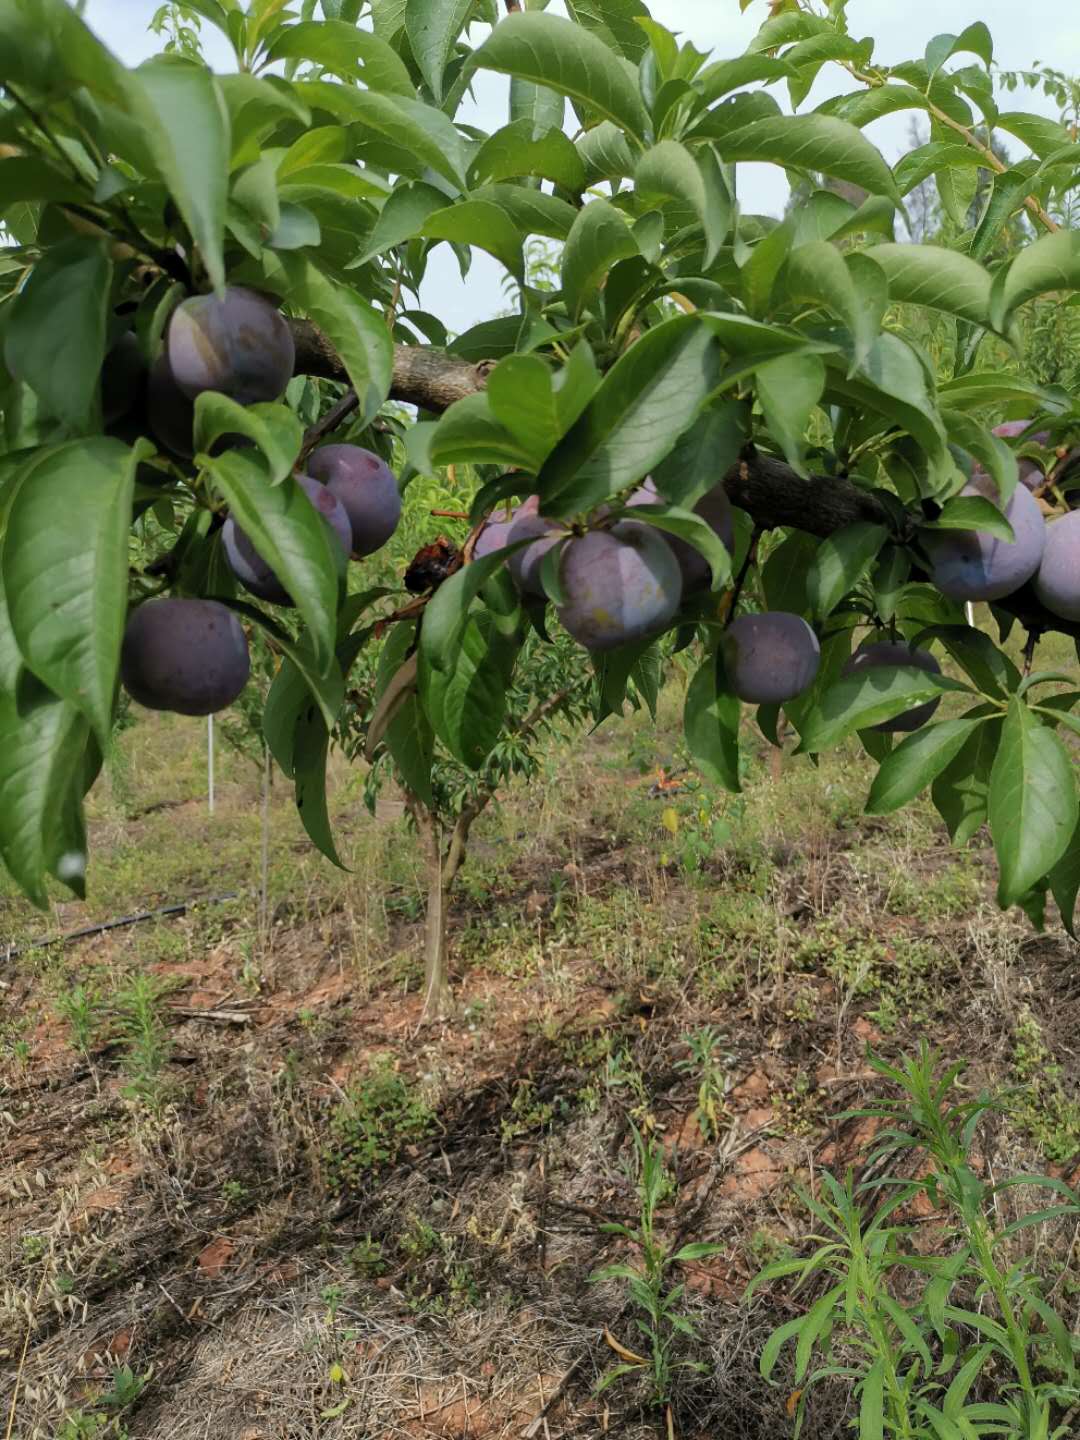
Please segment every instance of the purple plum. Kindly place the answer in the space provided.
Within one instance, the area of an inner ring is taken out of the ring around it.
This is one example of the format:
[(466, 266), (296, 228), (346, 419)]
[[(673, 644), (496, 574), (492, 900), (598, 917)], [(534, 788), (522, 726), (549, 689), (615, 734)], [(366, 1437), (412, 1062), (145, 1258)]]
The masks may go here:
[(607, 529), (597, 529), (569, 539), (562, 551), (558, 572), (564, 599), (558, 613), (564, 628), (591, 652), (603, 652), (662, 632), (675, 616), (681, 600), (682, 586), (679, 568), (672, 551), (658, 531), (648, 525), (622, 520)]
[[(1018, 461), (1019, 480), (1028, 490), (1035, 491), (1043, 485), (1045, 477), (1043, 472), (1033, 459), (1023, 458)], [(992, 433), (996, 436), (1010, 440), (1018, 438), (1031, 425), (1029, 419), (1008, 421), (993, 427)], [(1046, 447), (1050, 441), (1050, 431), (1039, 431), (1027, 437), (1024, 443), (1033, 443)], [(975, 469), (982, 474), (986, 474), (978, 465)]]
[(162, 352), (151, 367), (148, 375), (146, 397), (147, 419), (151, 432), (164, 449), (180, 459), (191, 459), (194, 455), (194, 402), (180, 390), (173, 378), (166, 353)]
[(1080, 621), (1080, 511), (1073, 511), (1048, 525), (1045, 550), (1034, 583), (1035, 592), (1043, 605), (1054, 614), (1069, 621)]
[[(716, 533), (731, 554), (734, 550), (734, 519), (732, 506), (723, 483), (721, 481), (697, 501), (693, 509)], [(708, 588), (711, 583), (711, 572), (707, 561), (695, 546), (680, 537), (665, 533), (664, 538), (675, 554), (682, 574), (684, 596)], [(650, 476), (631, 496), (627, 505), (636, 506), (666, 502)]]
[(330, 493), (338, 498), (344, 506), (351, 528), (351, 552), (359, 557), (372, 554), (386, 544), (396, 530), (401, 516), (401, 495), (394, 473), (379, 456), (363, 448), (346, 444), (321, 447), (308, 458), (307, 467), (310, 474), (325, 483)]
[[(264, 561), (247, 535), (230, 516), (222, 530), (222, 541), (230, 568), (245, 587), (259, 598), (276, 604), (291, 606), (293, 601), (269, 564)], [(351, 528), (343, 503), (320, 482), (305, 475), (297, 476), (298, 482), (310, 501), (326, 520), (346, 555), (351, 539)]]
[(779, 704), (796, 698), (814, 682), (820, 662), (820, 647), (816, 633), (802, 617), (791, 613), (778, 611), (741, 615), (730, 624), (724, 633), (722, 647), (729, 680), (735, 694), (746, 703)]
[(121, 670), (123, 685), (134, 700), (148, 708), (195, 716), (209, 715), (230, 706), (242, 691), (250, 674), (250, 658), (246, 636), (235, 614), (216, 601), (180, 598), (160, 598), (144, 603), (129, 616), (123, 640)]
[(206, 391), (221, 392), (243, 405), (275, 401), (282, 395), (294, 371), (295, 349), (288, 323), (269, 299), (244, 287), (228, 287), (220, 297), (212, 294), (193, 296), (176, 307), (166, 328), (166, 352), (174, 379), (182, 392), (192, 399)]
[(514, 582), (522, 594), (543, 597), (544, 593), (541, 577), (541, 569), (544, 558), (560, 538), (564, 537), (570, 532), (562, 522), (539, 515), (539, 496), (533, 495), (528, 497), (516, 511), (507, 538), (507, 544), (532, 538), (533, 542), (510, 556), (507, 563)]
[[(905, 644), (882, 641), (864, 641), (843, 667), (841, 674), (847, 676), (872, 668), (894, 668), (900, 666), (916, 667), (929, 673), (940, 674), (940, 666), (937, 660), (929, 651), (911, 648)], [(940, 699), (934, 699), (871, 728), (884, 733), (910, 732), (921, 728), (935, 713), (940, 703)]]
[[(1046, 528), (1038, 502), (1027, 488), (1017, 485), (1004, 512), (1014, 531), (1015, 539), (1012, 543), (980, 531), (940, 530), (926, 533), (924, 547), (931, 562), (931, 580), (946, 597), (961, 602), (990, 601), (1005, 597), (1024, 585), (1038, 569), (1045, 545)], [(998, 505), (997, 492), (991, 477), (974, 475), (961, 493), (965, 496), (979, 496)]]

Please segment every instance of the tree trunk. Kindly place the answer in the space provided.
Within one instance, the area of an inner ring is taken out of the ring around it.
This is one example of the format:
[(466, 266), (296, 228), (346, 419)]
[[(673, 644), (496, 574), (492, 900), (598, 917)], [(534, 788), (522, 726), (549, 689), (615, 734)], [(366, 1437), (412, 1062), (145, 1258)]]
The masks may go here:
[(425, 919), (425, 945), (424, 1001), (421, 1022), (429, 1023), (446, 1018), (453, 1009), (449, 983), (446, 923), (449, 888), (445, 881), (442, 850), (442, 828), (437, 818), (416, 796), (409, 795), (407, 802), (420, 838), (427, 878), (427, 897)]

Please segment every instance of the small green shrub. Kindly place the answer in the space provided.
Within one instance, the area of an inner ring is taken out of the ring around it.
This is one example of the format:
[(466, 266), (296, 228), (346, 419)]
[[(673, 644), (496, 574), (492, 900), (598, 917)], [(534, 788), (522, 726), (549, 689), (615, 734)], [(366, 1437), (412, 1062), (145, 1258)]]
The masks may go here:
[(376, 1064), (361, 1082), (350, 1087), (329, 1116), (329, 1142), (323, 1153), (328, 1183), (335, 1189), (346, 1189), (363, 1181), (369, 1174), (385, 1164), (392, 1163), (406, 1146), (428, 1135), (434, 1127), (435, 1117), (429, 1106), (408, 1080), (384, 1060)]

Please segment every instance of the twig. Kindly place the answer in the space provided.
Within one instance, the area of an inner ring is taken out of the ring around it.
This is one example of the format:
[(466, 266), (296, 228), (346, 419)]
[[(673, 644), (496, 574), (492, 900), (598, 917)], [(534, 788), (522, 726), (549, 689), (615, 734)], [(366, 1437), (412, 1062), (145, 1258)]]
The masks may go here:
[(1030, 628), (1028, 632), (1024, 650), (1023, 676), (1026, 678), (1031, 674), (1036, 648), (1042, 633), (1036, 628)]
[(733, 618), (750, 569), (755, 562), (758, 546), (763, 532), (761, 526), (755, 526), (742, 566), (733, 586), (727, 606), (725, 625), (729, 624)]
[(354, 389), (349, 389), (323, 417), (305, 433), (297, 463), (301, 465), (324, 437), (339, 427), (359, 407), (359, 398)]

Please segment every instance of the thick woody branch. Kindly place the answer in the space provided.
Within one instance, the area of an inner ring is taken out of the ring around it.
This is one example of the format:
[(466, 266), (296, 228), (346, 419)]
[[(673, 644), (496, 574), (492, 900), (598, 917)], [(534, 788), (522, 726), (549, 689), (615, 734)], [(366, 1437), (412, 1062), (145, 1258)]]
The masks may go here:
[[(750, 448), (726, 474), (725, 485), (733, 504), (747, 512), (759, 530), (788, 526), (824, 538), (859, 520), (888, 525), (889, 515), (875, 497), (845, 478), (833, 476), (800, 477), (786, 463)], [(476, 365), (427, 347), (396, 345), (391, 397), (437, 413), (460, 399), (482, 390), (491, 367), (486, 361)], [(310, 322), (292, 320), (291, 325), (297, 347), (296, 372), (347, 381), (343, 365), (327, 338)], [(1080, 625), (1061, 619), (1043, 608), (1029, 585), (996, 604), (1030, 630), (1062, 633), (1080, 641)]]
[[(419, 346), (396, 345), (390, 398), (427, 410), (441, 412), (457, 401), (481, 390), (491, 366), (485, 363), (475, 365), (439, 351)], [(349, 378), (339, 355), (325, 335), (312, 322), (294, 319), (289, 321), (296, 348), (295, 373), (346, 382)]]

